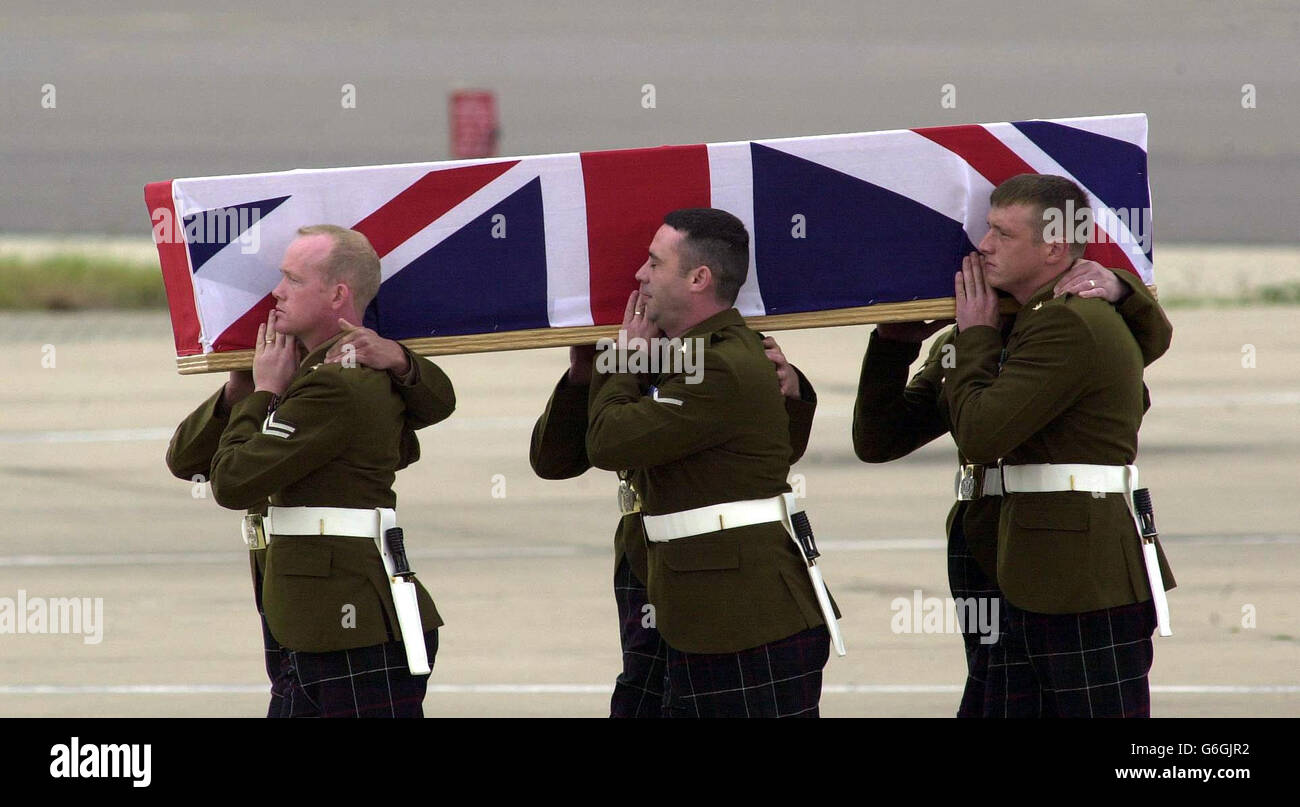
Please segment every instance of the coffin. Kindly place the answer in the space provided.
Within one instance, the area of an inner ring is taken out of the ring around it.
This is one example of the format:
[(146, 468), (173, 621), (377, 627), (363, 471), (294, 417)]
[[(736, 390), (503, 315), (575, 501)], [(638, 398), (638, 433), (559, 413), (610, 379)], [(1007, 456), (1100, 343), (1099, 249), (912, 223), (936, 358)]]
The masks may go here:
[(1096, 227), (1085, 257), (1133, 272), (1150, 285), (1153, 274), (1145, 114), (1128, 114), (492, 159), (308, 170), (162, 181), (146, 185), (145, 196), (168, 298), (180, 373), (248, 368), (257, 325), (266, 319), (284, 250), (300, 226), (331, 222), (366, 234), (381, 257), (383, 282), (365, 324), (428, 355), (590, 343), (615, 331), (651, 238), (668, 211), (685, 207), (719, 207), (743, 219), (751, 235), (751, 266), (736, 306), (755, 328), (771, 330), (952, 316), (953, 275), (984, 234), (989, 193), (1003, 180), (1023, 172), (1071, 176), (1091, 197)]

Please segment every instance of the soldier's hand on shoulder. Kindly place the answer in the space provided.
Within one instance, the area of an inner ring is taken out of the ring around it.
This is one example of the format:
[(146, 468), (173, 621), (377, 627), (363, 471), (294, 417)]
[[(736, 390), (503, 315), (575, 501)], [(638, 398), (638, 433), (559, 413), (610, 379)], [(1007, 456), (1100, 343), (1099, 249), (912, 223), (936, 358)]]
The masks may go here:
[(341, 317), (338, 321), (340, 329), (345, 335), (341, 338), (326, 352), (325, 363), (342, 363), (348, 361), (377, 370), (393, 372), (401, 378), (410, 372), (410, 363), (407, 355), (398, 342), (381, 337), (371, 329), (351, 323)]
[(1052, 291), (1054, 297), (1073, 294), (1082, 298), (1100, 297), (1113, 304), (1121, 302), (1131, 291), (1118, 278), (1113, 271), (1092, 260), (1079, 259), (1058, 282)]
[(800, 384), (797, 372), (789, 363), (776, 341), (773, 337), (764, 337), (763, 342), (766, 356), (775, 366), (781, 391), (786, 398), (800, 398)]

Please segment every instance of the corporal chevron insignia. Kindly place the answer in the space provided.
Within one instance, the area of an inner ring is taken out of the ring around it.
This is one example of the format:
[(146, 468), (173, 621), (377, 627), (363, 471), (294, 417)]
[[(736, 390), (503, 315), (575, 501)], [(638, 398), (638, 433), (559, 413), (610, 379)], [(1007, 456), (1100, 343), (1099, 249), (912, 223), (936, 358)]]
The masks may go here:
[[(1084, 255), (1153, 283), (1145, 114), (955, 126), (768, 140), (435, 163), (296, 171), (154, 182), (144, 189), (160, 254), (178, 357), (250, 348), (270, 308), (280, 259), (299, 226), (326, 222), (356, 228), (370, 239), (381, 259), (382, 284), (364, 322), (388, 338), (494, 333), (555, 327), (618, 324), (649, 241), (668, 210), (711, 205), (737, 214), (751, 233), (751, 269), (736, 304), (746, 317), (949, 297), (953, 273), (985, 233), (988, 196), (996, 185), (1018, 172), (1069, 175), (1088, 193), (1100, 237)], [(261, 245), (251, 255), (241, 240)]]
[(270, 412), (264, 420), (261, 431), (264, 434), (280, 437), (286, 439), (290, 438), (296, 430), (296, 427), (287, 422), (276, 419), (276, 412)]

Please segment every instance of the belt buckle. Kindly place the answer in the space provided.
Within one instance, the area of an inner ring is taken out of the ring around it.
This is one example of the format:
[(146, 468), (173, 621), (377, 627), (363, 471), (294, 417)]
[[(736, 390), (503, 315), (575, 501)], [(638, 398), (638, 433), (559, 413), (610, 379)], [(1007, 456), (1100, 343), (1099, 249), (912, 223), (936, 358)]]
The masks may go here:
[(986, 471), (986, 466), (979, 464), (962, 464), (959, 469), (956, 497), (958, 501), (971, 501), (981, 498), (984, 492), (984, 483)]
[(620, 481), (617, 497), (620, 511), (623, 516), (641, 512), (642, 507), (642, 502), (639, 494), (632, 485), (625, 479)]
[(243, 517), (242, 528), (243, 539), (250, 551), (266, 549), (267, 545), (265, 528), (263, 516), (255, 514), (248, 514)]

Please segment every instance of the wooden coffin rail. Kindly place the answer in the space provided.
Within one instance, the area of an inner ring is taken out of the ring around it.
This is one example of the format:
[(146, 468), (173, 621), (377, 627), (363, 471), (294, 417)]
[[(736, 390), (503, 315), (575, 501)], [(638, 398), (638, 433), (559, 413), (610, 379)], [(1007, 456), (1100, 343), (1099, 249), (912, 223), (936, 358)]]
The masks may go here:
[[(603, 337), (617, 337), (618, 325), (602, 325), (519, 330), (501, 333), (416, 338), (401, 340), (416, 354), (431, 356), (556, 347), (593, 343)], [(953, 318), (955, 311), (955, 298), (937, 298), (924, 300), (821, 311), (747, 317), (746, 323), (757, 331), (772, 331)], [(181, 357), (176, 358), (179, 374), (195, 374), (249, 369), (252, 365), (253, 350), (241, 350)], [(1001, 302), (1002, 313), (1014, 313), (1019, 307), (1012, 298), (1004, 298)]]

